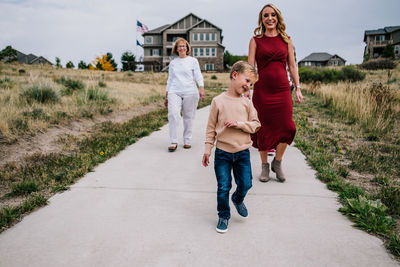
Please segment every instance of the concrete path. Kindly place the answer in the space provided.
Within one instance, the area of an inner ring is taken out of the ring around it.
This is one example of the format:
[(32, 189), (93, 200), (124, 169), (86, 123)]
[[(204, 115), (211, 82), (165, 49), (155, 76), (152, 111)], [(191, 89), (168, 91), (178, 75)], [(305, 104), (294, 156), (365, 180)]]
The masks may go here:
[(150, 266), (361, 266), (399, 266), (386, 251), (380, 239), (352, 227), (352, 223), (337, 211), (339, 207), (335, 194), (315, 178), (315, 172), (308, 167), (302, 154), (295, 147), (289, 147), (284, 159), (287, 182), (282, 184), (273, 180), (264, 184), (255, 179), (260, 172), (260, 162), (257, 151), (251, 149), (254, 181), (245, 202), (249, 210), (249, 218), (242, 219), (233, 207), (228, 233), (218, 234), (215, 229), (217, 219), (216, 206), (216, 183), (212, 164), (207, 169), (201, 166), (205, 126), (208, 116), (208, 107), (197, 112), (192, 150), (184, 150), (181, 143), (176, 153), (167, 153), (168, 131), (167, 126), (129, 147), (114, 158), (98, 166), (95, 171), (86, 175), (68, 191), (51, 198), (49, 205), (27, 216), (19, 223), (0, 235), (0, 266)]

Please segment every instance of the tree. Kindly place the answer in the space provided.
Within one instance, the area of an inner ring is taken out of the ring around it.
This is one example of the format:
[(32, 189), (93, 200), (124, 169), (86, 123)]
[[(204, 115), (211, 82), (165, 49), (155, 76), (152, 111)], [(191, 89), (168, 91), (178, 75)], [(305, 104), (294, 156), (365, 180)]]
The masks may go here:
[(59, 57), (57, 57), (55, 58), (56, 62), (56, 67), (62, 68), (61, 61)]
[(248, 57), (246, 56), (239, 56), (230, 54), (230, 53), (227, 49), (224, 54), (223, 60), (224, 64), (224, 68), (226, 69), (231, 67), (234, 63), (240, 60), (247, 61)]
[(394, 59), (395, 58), (394, 47), (392, 44), (387, 44), (384, 48), (382, 54), (383, 57), (386, 58)]
[(136, 61), (135, 55), (131, 52), (127, 51), (123, 53), (121, 57), (122, 69), (122, 71), (135, 71), (136, 69)]
[(114, 68), (114, 71), (118, 70), (117, 69), (117, 62), (116, 64), (113, 58), (113, 56), (111, 52), (109, 52), (105, 55), (107, 55), (107, 61), (109, 61)]
[(90, 69), (95, 70), (115, 71), (115, 67), (112, 65), (111, 60), (106, 59), (108, 58), (107, 55), (97, 56), (96, 58), (89, 66)]
[(66, 68), (70, 69), (75, 67), (72, 61), (70, 61), (66, 63)]
[(86, 64), (82, 59), (78, 64), (78, 69), (89, 69), (89, 64)]
[(13, 46), (8, 46), (1, 51), (0, 52), (0, 60), (4, 60), (3, 59), (7, 62), (12, 62), (17, 60), (17, 52), (16, 50), (11, 47)]

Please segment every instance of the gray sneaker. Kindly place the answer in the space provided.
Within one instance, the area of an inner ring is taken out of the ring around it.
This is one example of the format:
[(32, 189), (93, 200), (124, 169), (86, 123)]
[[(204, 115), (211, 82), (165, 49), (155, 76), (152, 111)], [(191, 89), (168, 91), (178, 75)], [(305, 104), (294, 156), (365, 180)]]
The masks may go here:
[(268, 182), (270, 180), (269, 173), (269, 163), (262, 163), (262, 171), (260, 176), (259, 179), (262, 182)]
[(223, 233), (227, 232), (228, 228), (228, 219), (220, 218), (219, 217), (217, 225), (216, 230), (218, 233)]
[(281, 163), (281, 161), (279, 161), (274, 158), (271, 164), (271, 170), (276, 173), (276, 176), (279, 182), (285, 182), (285, 176), (282, 170)]

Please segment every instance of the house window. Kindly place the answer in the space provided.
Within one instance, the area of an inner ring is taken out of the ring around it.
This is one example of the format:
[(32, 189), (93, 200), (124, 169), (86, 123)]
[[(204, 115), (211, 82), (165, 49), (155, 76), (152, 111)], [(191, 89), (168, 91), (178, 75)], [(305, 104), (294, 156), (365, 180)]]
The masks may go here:
[(193, 52), (195, 57), (199, 56), (198, 55), (198, 48), (193, 48)]
[(380, 44), (384, 43), (385, 37), (384, 35), (380, 35), (375, 37), (376, 43), (376, 44)]
[(200, 48), (200, 56), (204, 56), (204, 49), (202, 48)]
[(211, 56), (214, 57), (216, 56), (216, 48), (211, 48)]
[(153, 42), (153, 37), (151, 36), (146, 36), (145, 41), (146, 44), (152, 44)]
[(202, 33), (200, 33), (200, 39), (201, 41), (204, 40), (204, 34)]
[(395, 55), (399, 55), (400, 53), (400, 45), (395, 45), (395, 50), (394, 48), (395, 52)]
[(206, 71), (210, 71), (214, 70), (214, 64), (207, 64), (206, 63), (205, 68)]
[(208, 56), (209, 58), (210, 54), (210, 48), (206, 48), (206, 56)]
[(152, 56), (159, 56), (159, 49), (152, 49)]
[(338, 61), (336, 60), (332, 63), (334, 63), (334, 66), (338, 66)]
[(194, 33), (196, 34), (193, 34), (193, 40), (196, 41), (198, 40), (198, 34)]
[(216, 34), (214, 32), (212, 35), (212, 40), (215, 41), (216, 39)]

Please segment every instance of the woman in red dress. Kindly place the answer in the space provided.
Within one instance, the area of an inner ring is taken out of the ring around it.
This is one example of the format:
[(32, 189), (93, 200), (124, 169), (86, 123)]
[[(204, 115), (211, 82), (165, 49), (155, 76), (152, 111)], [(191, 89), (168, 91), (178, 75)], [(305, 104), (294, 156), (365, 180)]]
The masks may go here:
[(281, 165), (282, 158), (288, 144), (292, 143), (296, 132), (296, 128), (292, 117), (293, 109), (293, 104), (290, 87), (286, 70), (287, 65), (296, 91), (296, 102), (302, 102), (303, 98), (301, 91), (298, 72), (294, 54), (294, 47), (291, 40), (285, 31), (286, 27), (280, 11), (273, 4), (266, 4), (259, 13), (258, 26), (254, 32), (254, 37), (250, 40), (249, 49), (248, 62), (257, 67), (259, 78), (254, 87), (254, 91), (252, 99), (262, 126), (260, 130), (252, 136), (253, 144), (259, 151), (262, 163), (262, 171), (259, 179), (263, 182), (269, 181), (268, 149), (276, 149), (275, 157), (271, 163), (271, 168), (276, 174), (277, 180), (284, 183), (285, 177)]

